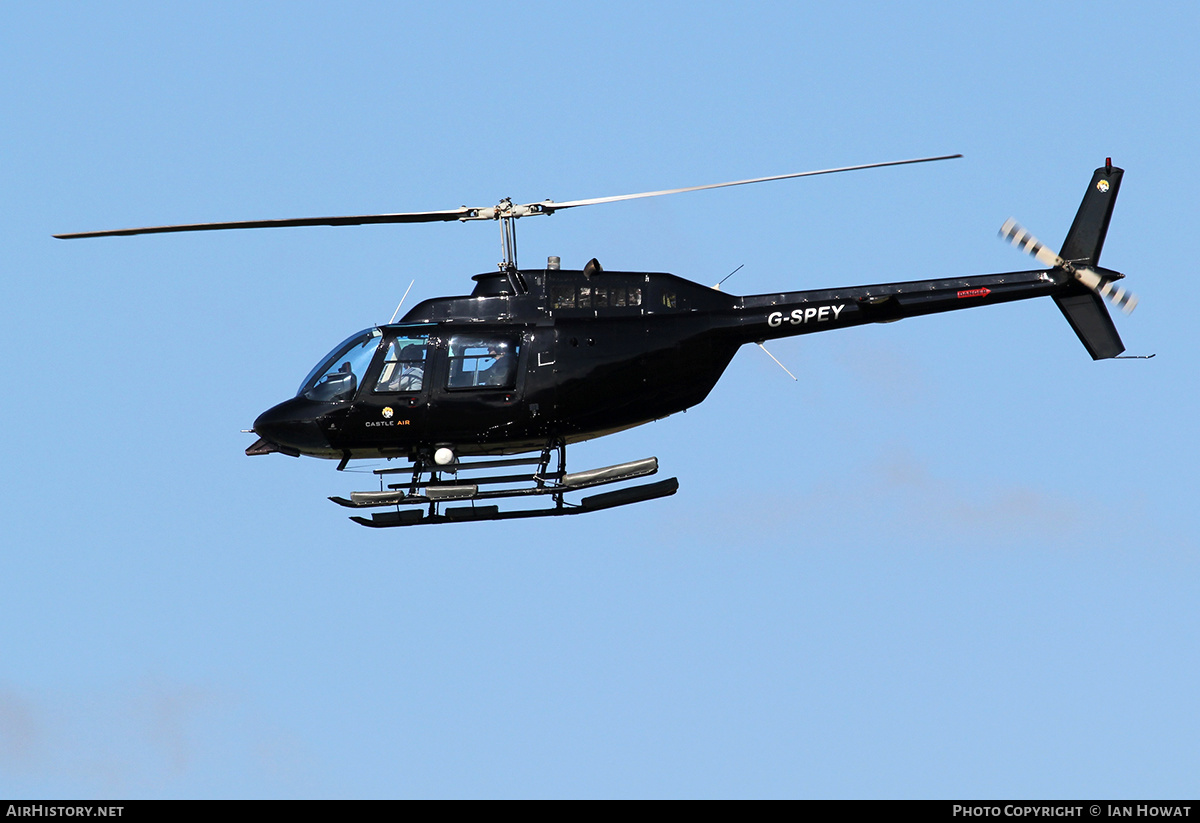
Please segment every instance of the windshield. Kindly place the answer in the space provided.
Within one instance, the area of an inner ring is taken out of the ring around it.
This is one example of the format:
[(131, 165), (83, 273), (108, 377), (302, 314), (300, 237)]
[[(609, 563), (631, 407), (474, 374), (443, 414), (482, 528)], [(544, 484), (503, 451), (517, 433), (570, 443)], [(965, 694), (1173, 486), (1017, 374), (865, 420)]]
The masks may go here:
[(380, 328), (372, 328), (353, 335), (337, 347), (312, 370), (301, 385), (298, 394), (312, 400), (333, 402), (352, 399), (375, 353), (382, 334)]

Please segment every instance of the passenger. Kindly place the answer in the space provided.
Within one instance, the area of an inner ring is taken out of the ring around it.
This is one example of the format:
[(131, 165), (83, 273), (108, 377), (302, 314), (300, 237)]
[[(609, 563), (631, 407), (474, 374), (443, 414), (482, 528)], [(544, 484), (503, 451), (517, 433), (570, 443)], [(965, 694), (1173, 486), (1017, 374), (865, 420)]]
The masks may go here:
[(506, 341), (499, 341), (489, 346), (489, 356), (495, 360), (491, 366), (479, 373), (478, 385), (484, 386), (503, 387), (512, 385), (515, 372), (516, 360), (510, 343)]

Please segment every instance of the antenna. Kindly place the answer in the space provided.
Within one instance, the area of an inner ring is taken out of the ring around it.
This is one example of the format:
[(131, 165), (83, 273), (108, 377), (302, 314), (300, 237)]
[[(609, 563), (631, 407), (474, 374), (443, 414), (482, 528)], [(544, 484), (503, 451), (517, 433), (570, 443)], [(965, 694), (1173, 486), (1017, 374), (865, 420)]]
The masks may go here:
[(745, 264), (741, 264), (731, 272), (727, 275), (714, 286), (714, 290), (720, 291), (723, 283), (743, 268)]
[(397, 316), (402, 305), (412, 287), (415, 282), (415, 278), (406, 290), (399, 303), (389, 322), (389, 325), (395, 321), (396, 316)]
[(798, 378), (793, 374), (776, 358), (767, 350), (762, 342), (759, 342), (755, 344), (766, 353), (768, 357), (769, 357), (787, 373), (793, 380), (798, 382)]

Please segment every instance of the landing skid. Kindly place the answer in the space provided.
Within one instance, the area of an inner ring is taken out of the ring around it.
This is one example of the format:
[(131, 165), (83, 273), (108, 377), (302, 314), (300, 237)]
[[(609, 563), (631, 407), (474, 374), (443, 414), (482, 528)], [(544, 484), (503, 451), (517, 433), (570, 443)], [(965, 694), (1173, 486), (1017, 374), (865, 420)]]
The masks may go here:
[[(578, 503), (567, 502), (565, 494), (651, 475), (658, 471), (657, 459), (653, 457), (598, 469), (569, 473), (565, 471), (565, 444), (545, 448), (539, 457), (514, 458), (465, 462), (456, 461), (449, 466), (439, 466), (427, 455), (420, 455), (409, 468), (376, 469), (374, 473), (380, 477), (380, 491), (353, 492), (349, 498), (329, 497), (331, 501), (348, 508), (389, 508), (394, 510), (374, 513), (370, 517), (352, 516), (354, 522), (373, 528), (384, 528), (439, 523), (514, 519), (582, 514), (674, 495), (678, 488), (677, 478), (627, 487), (585, 497)], [(529, 496), (550, 497), (554, 504), (546, 508), (501, 510), (498, 504), (477, 505), (481, 501)], [(534, 466), (533, 472), (517, 474), (474, 474), (515, 466)], [(410, 474), (408, 482), (387, 484), (388, 475)], [(446, 504), (469, 500), (469, 505), (451, 506)]]

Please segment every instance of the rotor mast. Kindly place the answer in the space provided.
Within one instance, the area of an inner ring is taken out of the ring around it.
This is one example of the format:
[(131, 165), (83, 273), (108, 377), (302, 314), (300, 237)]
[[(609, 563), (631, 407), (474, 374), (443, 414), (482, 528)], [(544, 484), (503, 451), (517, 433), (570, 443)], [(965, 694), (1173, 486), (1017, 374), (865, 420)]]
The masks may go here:
[(511, 198), (505, 198), (497, 208), (497, 218), (500, 222), (502, 249), (502, 260), (498, 265), (501, 271), (514, 272), (518, 270), (516, 238), (516, 220), (519, 215), (508, 213), (512, 208)]

